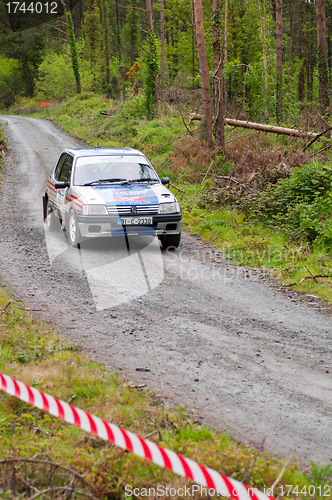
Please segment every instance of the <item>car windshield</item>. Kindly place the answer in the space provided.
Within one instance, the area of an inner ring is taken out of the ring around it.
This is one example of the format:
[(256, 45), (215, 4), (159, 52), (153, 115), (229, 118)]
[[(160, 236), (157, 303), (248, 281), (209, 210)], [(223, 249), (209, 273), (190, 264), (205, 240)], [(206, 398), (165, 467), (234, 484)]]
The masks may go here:
[(144, 157), (140, 156), (98, 156), (94, 157), (83, 157), (77, 159), (74, 172), (73, 184), (82, 186), (86, 185), (119, 183), (152, 182), (150, 181), (159, 182), (158, 176), (152, 167), (148, 165)]

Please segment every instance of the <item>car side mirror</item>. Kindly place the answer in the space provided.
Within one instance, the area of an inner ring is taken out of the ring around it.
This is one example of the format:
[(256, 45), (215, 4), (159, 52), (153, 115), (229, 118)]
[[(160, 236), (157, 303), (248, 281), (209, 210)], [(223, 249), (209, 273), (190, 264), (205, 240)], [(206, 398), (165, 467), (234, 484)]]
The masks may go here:
[(70, 187), (70, 182), (55, 182), (55, 189), (62, 189)]
[(161, 182), (164, 186), (165, 185), (170, 183), (170, 179), (168, 177), (165, 177), (161, 178)]

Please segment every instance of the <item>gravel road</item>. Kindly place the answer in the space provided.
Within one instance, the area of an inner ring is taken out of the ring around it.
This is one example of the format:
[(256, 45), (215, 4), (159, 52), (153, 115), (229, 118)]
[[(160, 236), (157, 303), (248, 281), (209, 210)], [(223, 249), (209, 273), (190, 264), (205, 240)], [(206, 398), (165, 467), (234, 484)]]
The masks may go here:
[(321, 311), (314, 297), (310, 305), (293, 292), (284, 293), (262, 280), (261, 274), (252, 270), (234, 268), (205, 244), (185, 234), (180, 248), (174, 253), (157, 250), (152, 241), (133, 241), (131, 248), (131, 256), (143, 255), (147, 245), (151, 243), (156, 259), (162, 259), (162, 275), (154, 285), (117, 305), (107, 307), (92, 285), (91, 277), (97, 265), (114, 265), (127, 257), (124, 242), (110, 239), (85, 243), (80, 251), (68, 247), (64, 238), (52, 254), (52, 242), (45, 232), (42, 216), (42, 197), (48, 175), (63, 148), (82, 146), (80, 142), (65, 134), (48, 121), (14, 116), (1, 116), (12, 149), (3, 172), (0, 202), (0, 281), (31, 309), (40, 320), (49, 322), (77, 343), (95, 359), (121, 372), (135, 384), (144, 384), (168, 405), (181, 404), (205, 423), (228, 431), (243, 442), (285, 458), (294, 450), (296, 458), (305, 466), (311, 459), (322, 465), (332, 461), (331, 415), (332, 411), (332, 363), (331, 354), (332, 320), (329, 313)]

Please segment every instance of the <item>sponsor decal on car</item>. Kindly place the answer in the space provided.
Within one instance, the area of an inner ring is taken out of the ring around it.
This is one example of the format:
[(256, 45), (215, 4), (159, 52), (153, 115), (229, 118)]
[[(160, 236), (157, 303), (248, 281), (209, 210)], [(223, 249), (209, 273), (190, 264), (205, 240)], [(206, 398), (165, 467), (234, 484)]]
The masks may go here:
[(93, 190), (97, 192), (108, 206), (112, 206), (119, 203), (115, 202), (122, 202), (123, 205), (127, 205), (135, 201), (135, 204), (153, 205), (158, 204), (158, 198), (152, 188), (148, 186), (139, 186), (135, 185), (133, 186), (129, 186), (125, 188), (121, 187), (99, 186), (92, 186)]

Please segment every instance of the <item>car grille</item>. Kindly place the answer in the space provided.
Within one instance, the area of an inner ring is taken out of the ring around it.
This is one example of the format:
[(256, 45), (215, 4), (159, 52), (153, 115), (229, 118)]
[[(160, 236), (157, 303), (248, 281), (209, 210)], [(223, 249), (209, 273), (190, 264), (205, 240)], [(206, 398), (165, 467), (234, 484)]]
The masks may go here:
[[(122, 215), (129, 214), (134, 215), (131, 210), (131, 206), (130, 205), (128, 206), (107, 206), (107, 210), (109, 215)], [(151, 215), (158, 214), (159, 210), (159, 205), (136, 205), (136, 210), (138, 211), (134, 212), (138, 214)]]

